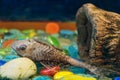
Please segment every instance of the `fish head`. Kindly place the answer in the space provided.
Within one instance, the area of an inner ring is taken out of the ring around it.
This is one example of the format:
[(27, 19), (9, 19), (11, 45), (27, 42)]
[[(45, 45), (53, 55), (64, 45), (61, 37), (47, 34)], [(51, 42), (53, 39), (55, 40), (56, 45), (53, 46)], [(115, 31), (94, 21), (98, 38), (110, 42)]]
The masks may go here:
[(32, 58), (32, 56), (34, 49), (35, 46), (34, 46), (37, 42), (36, 41), (32, 39), (27, 39), (29, 40), (19, 40), (14, 42), (11, 47), (14, 51), (15, 49), (15, 51), (19, 56), (24, 57)]

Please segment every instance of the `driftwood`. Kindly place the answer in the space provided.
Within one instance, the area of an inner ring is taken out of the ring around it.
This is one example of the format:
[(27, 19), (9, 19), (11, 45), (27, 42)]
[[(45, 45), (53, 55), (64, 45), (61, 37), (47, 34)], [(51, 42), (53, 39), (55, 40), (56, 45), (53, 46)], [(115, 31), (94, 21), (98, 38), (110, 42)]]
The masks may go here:
[(80, 55), (85, 62), (89, 63), (98, 67), (103, 68), (109, 69), (120, 72), (120, 14), (119, 14), (112, 12), (106, 11), (99, 8), (98, 8), (92, 4), (88, 3), (86, 4), (84, 4), (78, 11), (76, 15), (76, 22), (78, 33), (78, 43), (79, 51)]

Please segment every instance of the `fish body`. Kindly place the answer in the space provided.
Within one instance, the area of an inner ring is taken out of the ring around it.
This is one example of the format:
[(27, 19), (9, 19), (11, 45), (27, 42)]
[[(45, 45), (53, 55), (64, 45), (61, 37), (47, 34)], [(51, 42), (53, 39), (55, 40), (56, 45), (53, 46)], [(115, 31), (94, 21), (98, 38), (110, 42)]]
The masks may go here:
[[(45, 66), (46, 68), (45, 62), (49, 62), (50, 65), (50, 62), (56, 63), (60, 64), (58, 63), (69, 64), (70, 64), (74, 66), (81, 67), (85, 68), (91, 72), (99, 76), (102, 75), (103, 75), (102, 72), (103, 70), (96, 68), (98, 67), (92, 66), (84, 62), (80, 61), (79, 61), (68, 56), (64, 54), (63, 55), (63, 51), (51, 45), (49, 45), (43, 42), (38, 41), (33, 39), (28, 39), (30, 40), (22, 40), (16, 41), (12, 44), (12, 48), (17, 52), (17, 54), (23, 57), (27, 57), (33, 60), (33, 61), (37, 61), (43, 64), (43, 66)], [(106, 74), (105, 71), (104, 73)]]

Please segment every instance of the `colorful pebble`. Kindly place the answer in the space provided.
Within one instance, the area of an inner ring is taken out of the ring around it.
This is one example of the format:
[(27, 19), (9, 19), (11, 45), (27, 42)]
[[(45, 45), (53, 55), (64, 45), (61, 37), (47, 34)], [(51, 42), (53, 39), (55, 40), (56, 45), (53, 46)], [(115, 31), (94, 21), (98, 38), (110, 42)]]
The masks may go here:
[(32, 79), (33, 80), (52, 80), (50, 77), (46, 76), (37, 76)]
[(8, 62), (2, 66), (0, 68), (0, 75), (1, 77), (5, 77), (9, 78), (13, 80), (26, 80), (31, 76), (35, 75), (37, 71), (36, 65), (35, 65), (33, 61), (27, 58), (16, 58), (18, 59), (14, 59)]
[(69, 46), (68, 49), (68, 51), (71, 57), (77, 59), (78, 59), (79, 55), (78, 57), (78, 52), (73, 46)]
[(78, 75), (72, 74), (73, 75), (69, 75), (65, 76), (59, 80), (97, 80), (94, 78), (90, 77), (86, 77)]
[(120, 77), (117, 77), (113, 80), (120, 80)]
[(0, 34), (4, 34), (5, 33), (9, 31), (6, 29), (0, 29)]
[(72, 39), (73, 37), (73, 32), (69, 30), (61, 30), (60, 32), (60, 36), (63, 36), (61, 37)]
[(6, 62), (7, 61), (1, 60), (0, 61), (0, 66), (4, 65)]
[(4, 58), (4, 60), (9, 61), (13, 59), (19, 58), (19, 56), (17, 55), (6, 55)]
[(75, 74), (84, 73), (86, 72), (84, 68), (74, 67), (76, 66), (72, 66), (67, 69)]
[(55, 34), (59, 32), (59, 25), (58, 24), (54, 22), (51, 22), (47, 24), (45, 28), (46, 33), (53, 34)]
[(40, 71), (40, 74), (43, 75), (52, 76), (60, 70), (60, 67), (58, 66), (54, 66), (56, 67), (49, 68), (45, 68)]
[(57, 72), (54, 76), (54, 80), (59, 80), (65, 76), (73, 74), (72, 72), (68, 71), (61, 71)]
[(8, 33), (4, 33), (4, 38), (5, 40), (12, 39), (16, 38), (16, 34), (15, 33), (7, 32)]
[(60, 44), (57, 38), (56, 38), (52, 36), (48, 36), (47, 40), (48, 40), (49, 43), (57, 47), (61, 46), (60, 45)]
[(0, 54), (1, 56), (5, 56), (7, 53), (4, 51), (6, 50), (1, 48), (0, 50)]
[(61, 48), (63, 46), (69, 46), (71, 44), (71, 40), (70, 39), (60, 38), (59, 39), (60, 44)]
[(3, 46), (4, 48), (9, 47), (11, 47), (11, 44), (16, 40), (10, 39), (8, 41), (7, 39), (4, 43), (3, 41)]

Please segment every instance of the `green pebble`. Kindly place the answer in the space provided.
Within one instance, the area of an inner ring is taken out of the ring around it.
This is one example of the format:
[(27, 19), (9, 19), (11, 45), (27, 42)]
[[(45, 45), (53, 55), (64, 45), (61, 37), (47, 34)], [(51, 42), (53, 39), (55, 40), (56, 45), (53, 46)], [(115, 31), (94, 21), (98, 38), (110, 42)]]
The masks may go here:
[(56, 38), (52, 36), (48, 36), (47, 39), (49, 43), (57, 47), (61, 46), (60, 45), (60, 44), (57, 38)]
[(35, 32), (39, 35), (45, 34), (45, 31), (41, 30), (38, 30)]
[(52, 34), (52, 36), (58, 38), (59, 36), (59, 34)]
[(23, 34), (19, 34), (17, 37), (18, 40), (22, 40), (27, 38), (27, 36)]
[(35, 30), (34, 29), (30, 29), (28, 30), (24, 30), (21, 32), (25, 34), (28, 35), (33, 32), (35, 32)]
[(9, 31), (6, 29), (0, 29), (0, 34), (4, 34), (5, 33)]
[(6, 54), (5, 50), (4, 49), (0, 49), (0, 54), (1, 56), (5, 56)]
[(13, 33), (10, 35), (4, 35), (4, 38), (5, 40), (12, 39), (16, 38), (16, 34), (18, 33)]
[(21, 33), (21, 31), (17, 29), (10, 29), (9, 32), (12, 33), (17, 34)]

